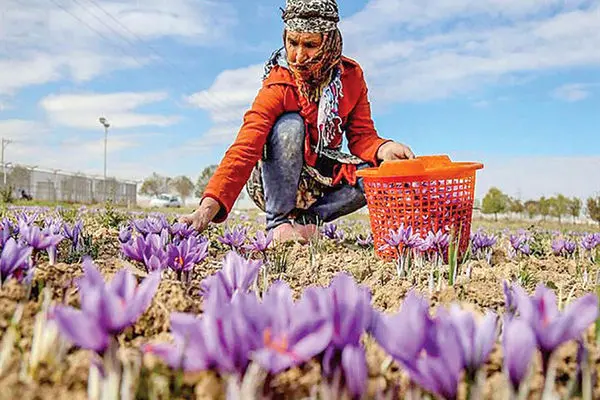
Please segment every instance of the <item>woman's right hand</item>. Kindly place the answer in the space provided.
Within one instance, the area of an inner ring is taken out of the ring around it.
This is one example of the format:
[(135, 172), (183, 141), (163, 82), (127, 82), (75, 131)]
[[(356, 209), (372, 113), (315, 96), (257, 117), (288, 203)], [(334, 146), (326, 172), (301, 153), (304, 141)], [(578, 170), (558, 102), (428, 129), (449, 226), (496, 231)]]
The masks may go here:
[(199, 232), (203, 232), (213, 220), (218, 213), (220, 209), (220, 204), (215, 200), (209, 197), (205, 197), (202, 201), (199, 207), (193, 213), (180, 217), (179, 222), (190, 225)]

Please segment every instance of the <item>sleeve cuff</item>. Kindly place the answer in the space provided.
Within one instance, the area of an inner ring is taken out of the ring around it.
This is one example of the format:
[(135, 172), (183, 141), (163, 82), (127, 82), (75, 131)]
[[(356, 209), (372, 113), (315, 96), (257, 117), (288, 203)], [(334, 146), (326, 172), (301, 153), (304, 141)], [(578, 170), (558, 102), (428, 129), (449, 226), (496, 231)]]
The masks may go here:
[(227, 218), (231, 210), (229, 210), (219, 198), (215, 195), (211, 193), (205, 193), (202, 198), (200, 202), (205, 198), (211, 198), (218, 202), (220, 206), (220, 210), (214, 218), (212, 222), (216, 223), (220, 223), (224, 222)]

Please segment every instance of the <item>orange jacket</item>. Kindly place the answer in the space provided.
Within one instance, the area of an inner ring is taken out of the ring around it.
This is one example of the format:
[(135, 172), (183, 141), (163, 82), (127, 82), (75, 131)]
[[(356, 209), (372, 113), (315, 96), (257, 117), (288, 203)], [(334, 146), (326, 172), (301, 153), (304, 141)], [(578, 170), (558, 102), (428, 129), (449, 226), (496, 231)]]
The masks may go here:
[[(249, 111), (245, 114), (242, 126), (235, 141), (228, 149), (206, 188), (203, 197), (212, 197), (222, 206), (213, 222), (223, 222), (226, 218), (249, 177), (255, 165), (262, 156), (264, 147), (273, 125), (281, 114), (288, 112), (300, 112), (301, 108), (297, 86), (289, 70), (283, 67), (275, 66), (264, 81)], [(343, 95), (339, 100), (339, 115), (342, 120), (342, 127), (345, 131), (349, 150), (354, 155), (374, 166), (378, 165), (377, 152), (380, 146), (387, 141), (378, 136), (372, 119), (367, 87), (361, 67), (353, 60), (343, 57), (341, 71)], [(305, 120), (307, 131), (306, 143), (316, 144), (318, 140), (317, 121), (317, 110), (315, 106), (314, 111)], [(342, 178), (353, 184), (355, 180), (353, 165), (346, 169), (338, 170), (333, 182), (339, 182)], [(312, 159), (316, 156), (307, 144), (305, 150), (305, 160)], [(344, 139), (340, 136), (331, 143), (329, 147), (336, 147)]]

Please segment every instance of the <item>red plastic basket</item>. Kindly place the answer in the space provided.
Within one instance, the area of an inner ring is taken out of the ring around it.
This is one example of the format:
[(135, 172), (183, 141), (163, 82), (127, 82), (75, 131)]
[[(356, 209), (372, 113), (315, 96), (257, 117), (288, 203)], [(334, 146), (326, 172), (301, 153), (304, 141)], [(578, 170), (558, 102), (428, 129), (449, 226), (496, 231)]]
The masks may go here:
[(401, 226), (410, 227), (424, 238), (430, 230), (434, 232), (441, 230), (451, 232), (460, 233), (459, 253), (463, 253), (468, 246), (470, 238), (476, 171), (483, 168), (483, 164), (470, 162), (454, 162), (446, 155), (423, 156), (410, 160), (385, 161), (377, 168), (369, 168), (358, 171), (357, 175), (363, 178), (365, 192), (376, 254), (383, 259), (391, 259), (396, 256), (395, 249), (381, 249), (391, 229), (396, 230)]

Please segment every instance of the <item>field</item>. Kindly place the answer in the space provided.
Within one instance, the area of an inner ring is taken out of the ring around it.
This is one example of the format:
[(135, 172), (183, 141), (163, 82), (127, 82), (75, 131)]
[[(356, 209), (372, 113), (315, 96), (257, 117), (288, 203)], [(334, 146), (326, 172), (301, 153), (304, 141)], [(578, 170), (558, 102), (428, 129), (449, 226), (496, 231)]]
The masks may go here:
[[(449, 237), (432, 236), (429, 243), (405, 230), (388, 239), (401, 256), (397, 260), (385, 261), (375, 257), (366, 217), (355, 216), (324, 227), (321, 237), (307, 245), (289, 244), (264, 248), (269, 238), (257, 234), (264, 225), (260, 216), (241, 214), (199, 236), (177, 223), (173, 212), (155, 213), (114, 209), (60, 208), (19, 206), (5, 209), (0, 229), (2, 250), (0, 300), (0, 399), (187, 399), (238, 398), (335, 399), (339, 398), (418, 399), (600, 398), (600, 348), (596, 329), (600, 239), (593, 226), (506, 224), (475, 221), (469, 252), (457, 259)], [(8, 253), (20, 251), (21, 258)]]

